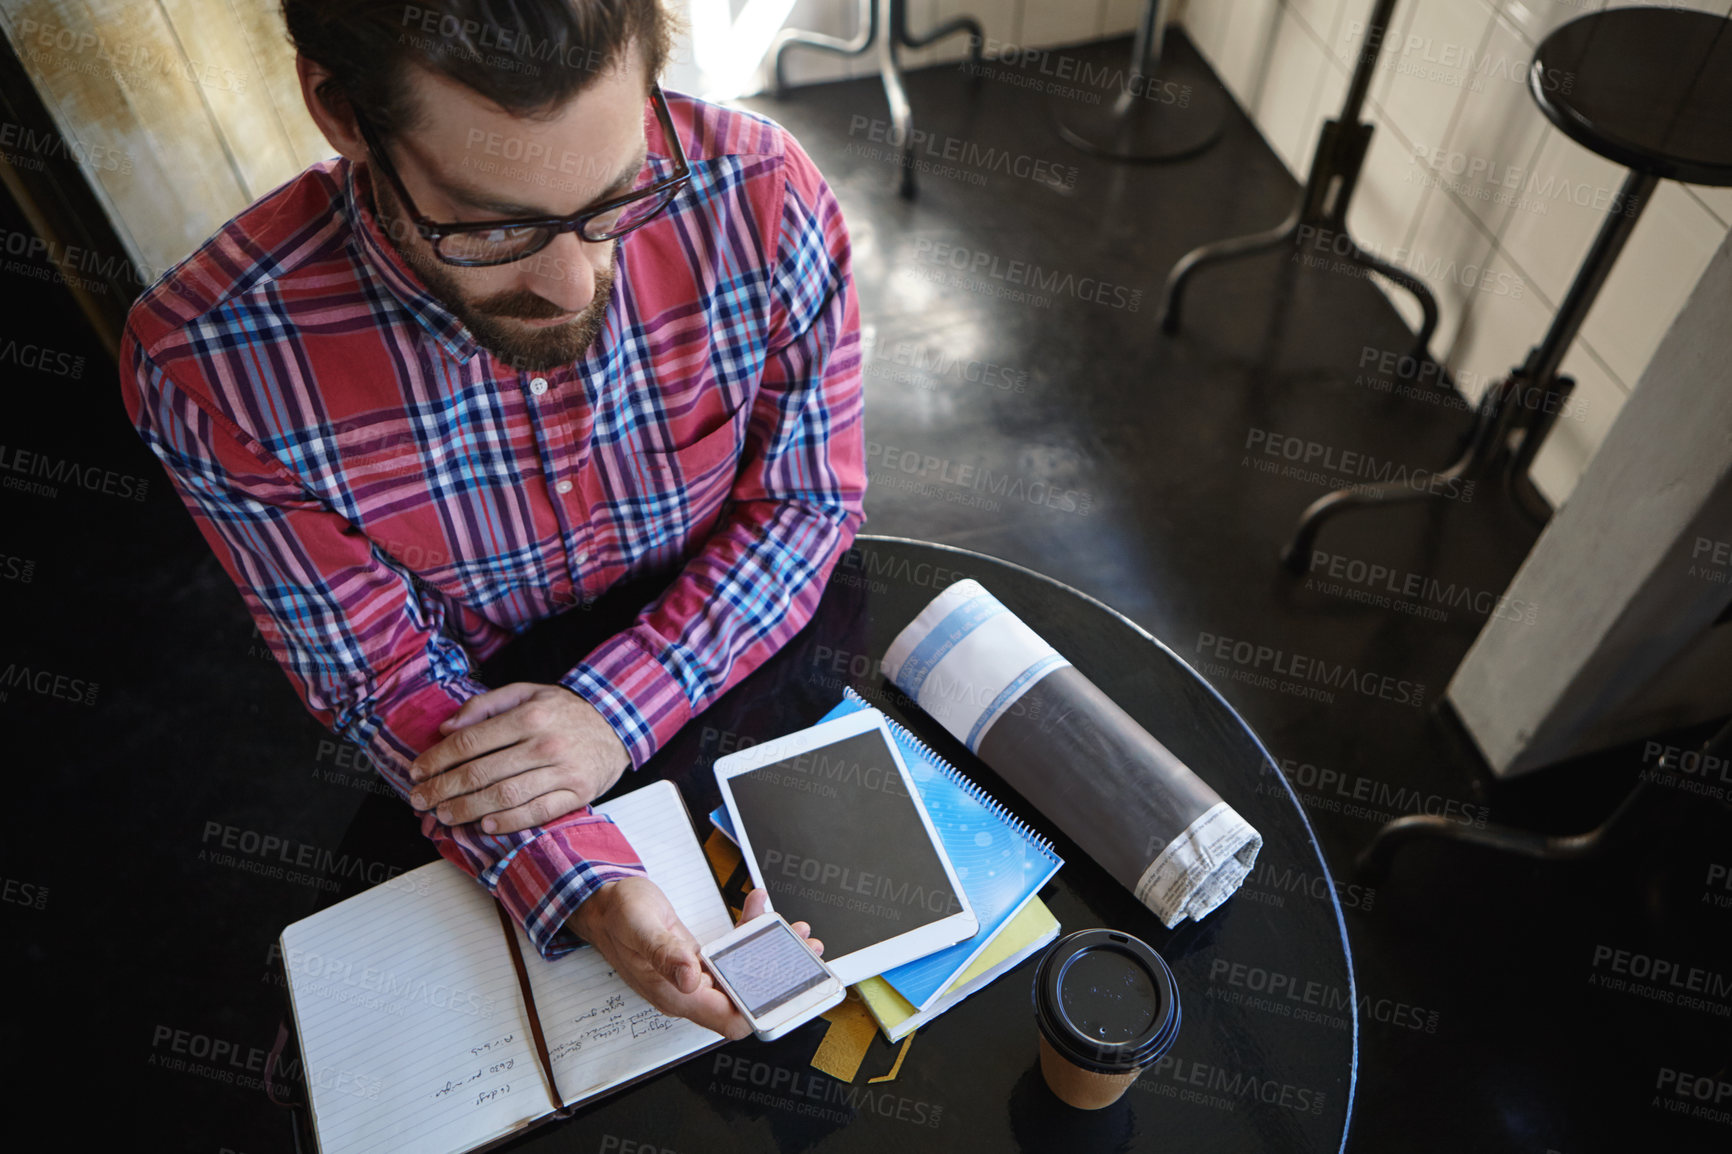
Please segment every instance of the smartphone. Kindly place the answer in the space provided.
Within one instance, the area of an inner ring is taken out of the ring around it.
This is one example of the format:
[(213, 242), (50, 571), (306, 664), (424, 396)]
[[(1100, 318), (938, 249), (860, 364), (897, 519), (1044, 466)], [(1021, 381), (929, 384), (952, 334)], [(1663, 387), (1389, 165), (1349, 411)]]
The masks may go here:
[(845, 992), (842, 982), (780, 915), (771, 911), (746, 923), (700, 949), (702, 962), (746, 1018), (759, 1039), (773, 1041), (843, 1000)]

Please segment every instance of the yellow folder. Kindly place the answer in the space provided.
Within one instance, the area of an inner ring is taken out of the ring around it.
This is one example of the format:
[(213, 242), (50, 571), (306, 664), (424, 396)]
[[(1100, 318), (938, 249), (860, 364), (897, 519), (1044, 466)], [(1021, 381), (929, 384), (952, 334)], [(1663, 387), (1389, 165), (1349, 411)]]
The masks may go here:
[(854, 986), (889, 1041), (895, 1042), (993, 981), (1057, 937), (1060, 926), (1038, 895), (1033, 897), (1000, 931), (976, 959), (926, 1011), (919, 1013), (880, 976), (867, 979)]

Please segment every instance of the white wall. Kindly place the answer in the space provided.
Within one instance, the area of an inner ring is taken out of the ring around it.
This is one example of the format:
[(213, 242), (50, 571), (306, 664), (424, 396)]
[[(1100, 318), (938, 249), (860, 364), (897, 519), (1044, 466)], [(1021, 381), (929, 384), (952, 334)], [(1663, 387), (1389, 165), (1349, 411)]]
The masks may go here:
[[(974, 16), (989, 39), (1028, 47), (1052, 47), (1127, 34), (1134, 31), (1143, 8), (1142, 0), (908, 0), (908, 27), (915, 36), (923, 35), (939, 24), (964, 14)], [(875, 56), (847, 59), (822, 51), (793, 49), (786, 61), (786, 77), (793, 85), (877, 74)], [(845, 38), (854, 36), (858, 28), (857, 0), (795, 0), (785, 22), (788, 27)], [(959, 33), (925, 49), (900, 55), (905, 68), (961, 60), (967, 53), (968, 36)], [(695, 32), (707, 7), (730, 0), (686, 0)], [(777, 0), (732, 0), (741, 17), (752, 3), (769, 4)]]
[[(1574, 143), (1546, 122), (1527, 90), (1525, 75), (1537, 41), (1558, 24), (1605, 5), (1602, 0), (1401, 0), (1363, 114), (1377, 127), (1349, 216), (1350, 231), (1364, 246), (1422, 276), (1437, 296), (1443, 317), (1431, 350), (1455, 371), (1465, 392), (1474, 399), (1537, 344), (1627, 171)], [(1568, 417), (1555, 425), (1533, 469), (1534, 480), (1555, 506), (1569, 494), (1674, 317), (1732, 225), (1732, 191), (1662, 182), (1610, 276), (1563, 367), (1578, 382)], [(1190, 34), (1297, 179), (1303, 180), (1322, 120), (1339, 113), (1372, 0), (1188, 0), (1181, 17)], [(1411, 326), (1420, 314), (1406, 292), (1384, 286)], [(1699, 0), (1676, 5), (1728, 13), (1732, 0)]]

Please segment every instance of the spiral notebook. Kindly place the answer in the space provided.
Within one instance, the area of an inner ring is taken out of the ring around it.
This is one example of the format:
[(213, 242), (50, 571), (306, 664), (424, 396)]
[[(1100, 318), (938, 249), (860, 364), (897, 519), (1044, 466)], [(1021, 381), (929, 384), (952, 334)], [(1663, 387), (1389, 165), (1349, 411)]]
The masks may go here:
[[(998, 803), (896, 721), (886, 720), (981, 927), (973, 937), (880, 975), (918, 1012), (926, 1010), (976, 960), (999, 932), (1056, 873), (1063, 863), (1046, 841), (1004, 810)], [(849, 687), (845, 699), (822, 718), (821, 723), (867, 708), (867, 702)], [(735, 837), (724, 807), (711, 815), (713, 823), (730, 837)]]
[[(582, 948), (547, 962), (480, 883), (444, 859), (406, 873), (287, 926), (279, 939), (319, 1154), (395, 1153), (455, 1154), (484, 1149), (723, 1042), (722, 1036), (685, 1019), (666, 1017), (633, 991), (594, 948)], [(662, 780), (594, 807), (614, 819), (698, 942), (711, 941), (733, 928), (676, 787)]]

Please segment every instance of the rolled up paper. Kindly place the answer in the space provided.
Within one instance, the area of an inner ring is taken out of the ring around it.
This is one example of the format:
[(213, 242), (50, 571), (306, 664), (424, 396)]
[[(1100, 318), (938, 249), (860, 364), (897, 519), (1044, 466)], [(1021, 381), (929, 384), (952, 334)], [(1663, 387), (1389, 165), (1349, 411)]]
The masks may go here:
[(1232, 895), (1253, 868), (1263, 837), (1208, 785), (977, 582), (969, 578), (946, 587), (892, 642), (883, 664), (892, 681), (1052, 821), (1171, 928), (1186, 918), (1200, 919)]

